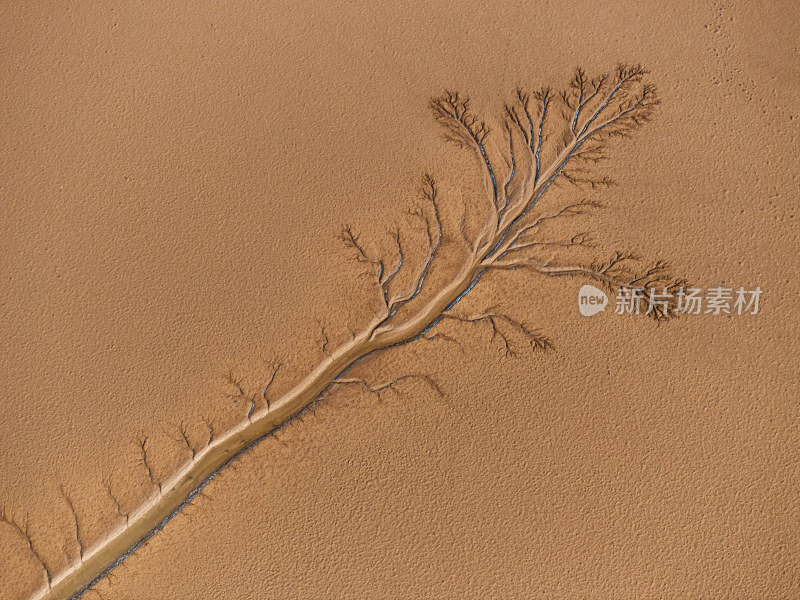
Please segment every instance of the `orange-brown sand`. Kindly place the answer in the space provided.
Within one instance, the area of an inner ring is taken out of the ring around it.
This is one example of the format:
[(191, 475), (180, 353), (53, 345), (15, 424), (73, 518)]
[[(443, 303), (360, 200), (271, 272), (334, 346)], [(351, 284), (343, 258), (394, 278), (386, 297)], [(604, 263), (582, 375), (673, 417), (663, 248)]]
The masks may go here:
[[(322, 344), (341, 345), (375, 316), (375, 291), (336, 236), (348, 222), (376, 249), (392, 248), (388, 230), (405, 219), (425, 171), (438, 178), (443, 205), (452, 211), (484, 192), (474, 156), (445, 142), (427, 104), (445, 88), (471, 95), (474, 109), (502, 136), (502, 110), (517, 86), (564, 88), (579, 64), (595, 75), (623, 62), (645, 64), (662, 100), (654, 119), (629, 139), (614, 144), (602, 171), (620, 184), (602, 192), (561, 187), (554, 193), (598, 200), (607, 207), (581, 223), (604, 246), (667, 261), (697, 286), (763, 288), (760, 315), (686, 316), (664, 325), (612, 314), (581, 317), (576, 300), (581, 281), (548, 279), (524, 273), (492, 274), (464, 300), (471, 311), (498, 304), (553, 339), (555, 351), (508, 358), (486, 327), (447, 328), (460, 345), (440, 340), (411, 344), (365, 359), (357, 374), (379, 381), (404, 373), (430, 373), (445, 392), (443, 399), (416, 383), (377, 398), (354, 389), (339, 389), (302, 420), (262, 443), (215, 477), (196, 501), (96, 587), (102, 598), (795, 598), (798, 590), (798, 332), (796, 315), (798, 80), (797, 7), (789, 2), (739, 4), (675, 2), (652, 6), (620, 1), (588, 3), (341, 3), (260, 3), (129, 6), (123, 3), (1, 8), (0, 311), (4, 399), (0, 419), (0, 504), (20, 523), (25, 514), (36, 550), (55, 573), (80, 560), (73, 518), (59, 486), (75, 505), (83, 545), (90, 546), (123, 521), (104, 483), (126, 513), (153, 493), (136, 441), (147, 434), (152, 476), (164, 481), (190, 457), (176, 427), (182, 420), (193, 443), (204, 442), (209, 418), (218, 434), (242, 422), (247, 408), (230, 397), (229, 372), (251, 386), (282, 363), (273, 391), (284, 394), (322, 360)], [(44, 584), (44, 574), (13, 527), (0, 525), (0, 599), (28, 598)]]

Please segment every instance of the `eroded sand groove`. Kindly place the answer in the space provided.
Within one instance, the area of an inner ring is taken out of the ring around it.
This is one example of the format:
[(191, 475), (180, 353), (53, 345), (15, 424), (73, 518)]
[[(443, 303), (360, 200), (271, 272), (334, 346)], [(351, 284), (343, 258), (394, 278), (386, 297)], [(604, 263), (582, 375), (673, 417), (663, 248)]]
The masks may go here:
[[(455, 232), (443, 228), (437, 186), (432, 177), (426, 176), (422, 186), (425, 206), (412, 213), (421, 220), (426, 245), (421, 262), (413, 266), (406, 258), (398, 231), (394, 259), (373, 258), (350, 228), (345, 228), (342, 238), (358, 262), (373, 273), (383, 306), (369, 326), (339, 347), (329, 351), (321, 363), (282, 397), (259, 409), (252, 399), (244, 422), (209, 441), (207, 446), (197, 450), (189, 445), (193, 457), (176, 473), (158, 484), (157, 492), (104, 538), (81, 550), (80, 562), (52, 577), (34, 549), (48, 581), (33, 599), (67, 599), (81, 596), (156, 533), (206, 486), (231, 460), (286, 425), (326, 393), (345, 385), (356, 385), (376, 394), (404, 380), (416, 379), (428, 386), (433, 393), (442, 394), (436, 382), (427, 375), (407, 374), (381, 384), (346, 376), (352, 367), (368, 354), (433, 335), (432, 329), (444, 321), (487, 324), (508, 355), (516, 354), (517, 339), (534, 349), (547, 349), (549, 340), (523, 322), (490, 310), (468, 315), (454, 309), (488, 271), (525, 269), (546, 276), (580, 276), (592, 279), (609, 288), (676, 288), (683, 283), (671, 276), (663, 263), (643, 265), (624, 252), (586, 262), (570, 260), (569, 249), (595, 249), (584, 233), (561, 240), (546, 239), (546, 225), (596, 207), (597, 203), (585, 200), (547, 207), (539, 201), (557, 179), (591, 189), (608, 185), (609, 180), (592, 173), (588, 168), (606, 156), (606, 143), (613, 138), (627, 136), (649, 119), (658, 102), (654, 86), (646, 81), (647, 72), (640, 67), (619, 66), (612, 74), (589, 78), (579, 69), (566, 90), (558, 95), (546, 88), (529, 95), (520, 89), (503, 114), (503, 138), (505, 168), (498, 169), (497, 157), (491, 156), (485, 144), (491, 128), (471, 112), (469, 98), (448, 92), (430, 102), (435, 118), (445, 128), (449, 139), (474, 152), (485, 179), (485, 201), (480, 214), (469, 216), (480, 224), (475, 235), (467, 235), (463, 220)], [(431, 283), (428, 277), (439, 252), (451, 243), (465, 249), (466, 259), (446, 281)], [(398, 274), (407, 267), (413, 274), (409, 282), (399, 285)], [(669, 310), (653, 312), (656, 319), (669, 317)]]

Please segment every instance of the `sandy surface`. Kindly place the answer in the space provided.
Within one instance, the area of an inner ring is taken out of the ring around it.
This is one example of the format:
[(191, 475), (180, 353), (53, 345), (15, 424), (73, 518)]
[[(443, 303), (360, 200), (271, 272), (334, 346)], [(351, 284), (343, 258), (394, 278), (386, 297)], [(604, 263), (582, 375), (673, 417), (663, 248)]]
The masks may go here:
[[(481, 184), (471, 155), (445, 143), (426, 106), (444, 87), (470, 94), (485, 117), (498, 115), (516, 87), (565, 86), (577, 64), (596, 74), (622, 61), (647, 65), (663, 99), (655, 120), (633, 138), (616, 145), (605, 169), (620, 185), (592, 195), (609, 206), (589, 223), (597, 240), (668, 262), (698, 285), (764, 289), (761, 315), (686, 317), (664, 326), (608, 314), (586, 319), (576, 309), (577, 281), (548, 280), (520, 273), (491, 276), (468, 299), (473, 310), (498, 303), (553, 338), (556, 351), (507, 359), (485, 329), (456, 329), (462, 348), (438, 342), (412, 344), (369, 359), (360, 372), (378, 379), (406, 372), (431, 372), (447, 394), (442, 400), (414, 383), (380, 401), (351, 389), (339, 392), (303, 421), (257, 447), (207, 486), (207, 493), (98, 587), (103, 599), (180, 598), (796, 598), (800, 579), (798, 464), (797, 220), (798, 10), (791, 1), (746, 6), (672, 1), (656, 8), (620, 1), (603, 3), (414, 4), (203, 4), (143, 9), (97, 4), (1, 9), (0, 257), (3, 409), (0, 418), (0, 503), (19, 518), (27, 512), (34, 542), (54, 571), (78, 558), (72, 518), (58, 487), (62, 484), (76, 506), (85, 543), (120, 523), (101, 482), (109, 477), (124, 508), (136, 506), (151, 490), (134, 441), (142, 431), (150, 436), (154, 474), (163, 478), (187, 459), (174, 425), (184, 420), (194, 440), (206, 435), (200, 417), (211, 417), (220, 431), (242, 419), (245, 410), (226, 396), (228, 372), (258, 382), (275, 359), (284, 363), (275, 391), (286, 391), (321, 360), (321, 322), (333, 344), (373, 317), (375, 296), (336, 237), (346, 221), (380, 246), (393, 222), (402, 222), (424, 172), (435, 174), (450, 207), (477, 193)], [(0, 529), (0, 599), (26, 598), (44, 579), (19, 537), (8, 527)]]

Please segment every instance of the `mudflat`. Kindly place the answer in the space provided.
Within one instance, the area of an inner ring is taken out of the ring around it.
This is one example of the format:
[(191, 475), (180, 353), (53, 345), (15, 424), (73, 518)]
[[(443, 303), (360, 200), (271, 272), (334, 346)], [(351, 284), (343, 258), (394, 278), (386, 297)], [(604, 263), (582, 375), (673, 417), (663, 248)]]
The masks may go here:
[[(792, 598), (798, 584), (797, 493), (798, 353), (795, 280), (798, 87), (795, 5), (672, 2), (645, 10), (638, 2), (412, 4), (188, 4), (137, 9), (119, 4), (3, 9), (0, 169), (2, 380), (6, 393), (0, 413), (0, 598), (68, 597), (139, 598), (648, 598)], [(731, 290), (729, 308), (663, 320), (615, 312), (622, 284), (647, 291), (691, 288)], [(607, 293), (607, 309), (588, 318), (579, 312), (579, 289), (588, 283)], [(758, 308), (735, 305), (737, 290), (761, 290)]]

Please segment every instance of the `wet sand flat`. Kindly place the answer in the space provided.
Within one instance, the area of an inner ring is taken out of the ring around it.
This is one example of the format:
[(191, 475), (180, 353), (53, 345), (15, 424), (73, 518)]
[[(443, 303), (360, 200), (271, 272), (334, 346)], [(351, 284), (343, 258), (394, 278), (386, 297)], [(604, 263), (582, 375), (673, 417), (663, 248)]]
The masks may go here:
[[(619, 62), (645, 65), (662, 101), (642, 130), (612, 146), (601, 172), (617, 182), (607, 189), (554, 188), (554, 200), (595, 199), (605, 207), (579, 224), (604, 246), (664, 261), (696, 286), (763, 289), (759, 315), (691, 315), (663, 324), (607, 312), (587, 319), (576, 310), (581, 281), (515, 273), (490, 273), (463, 302), (468, 314), (494, 306), (547, 335), (555, 349), (509, 357), (489, 326), (444, 325), (448, 339), (422, 340), (367, 357), (352, 374), (379, 384), (406, 373), (430, 375), (444, 394), (411, 380), (378, 396), (348, 385), (222, 470), (192, 503), (96, 587), (102, 598), (220, 598), (793, 598), (798, 586), (797, 492), (798, 353), (794, 263), (797, 249), (797, 11), (792, 3), (744, 4), (670, 2), (654, 7), (620, 1), (588, 3), (421, 3), (191, 4), (133, 9), (120, 3), (3, 8), (0, 248), (3, 410), (0, 420), (0, 505), (20, 524), (26, 516), (34, 546), (54, 574), (80, 562), (80, 554), (119, 527), (209, 440), (246, 423), (248, 408), (230, 381), (255, 390), (281, 365), (269, 390), (281, 398), (376, 317), (380, 298), (339, 236), (348, 223), (371, 250), (391, 251), (393, 226), (402, 225), (411, 261), (420, 259), (408, 222), (424, 172), (435, 176), (446, 225), (457, 224), (459, 208), (486, 193), (479, 163), (470, 152), (447, 142), (428, 105), (446, 89), (469, 95), (474, 109), (493, 128), (486, 148), (499, 158), (505, 148), (502, 112), (518, 87), (563, 89), (579, 65), (592, 75), (612, 71)], [(31, 598), (46, 578), (15, 528), (0, 526), (0, 599)], [(458, 267), (449, 253), (431, 281)], [(142, 464), (141, 436), (147, 437), (148, 465)]]

